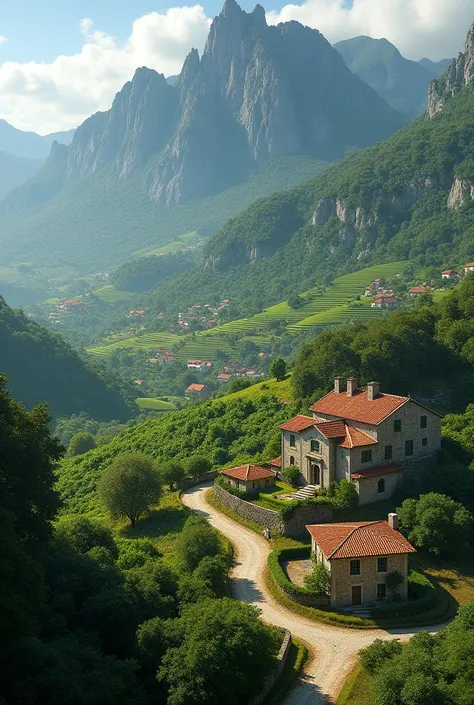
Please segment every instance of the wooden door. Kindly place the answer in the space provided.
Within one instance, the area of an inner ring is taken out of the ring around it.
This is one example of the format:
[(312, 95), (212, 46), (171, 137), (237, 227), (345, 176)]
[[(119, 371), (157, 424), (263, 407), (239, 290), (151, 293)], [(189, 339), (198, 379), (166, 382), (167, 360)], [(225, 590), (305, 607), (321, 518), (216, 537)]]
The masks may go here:
[(352, 586), (352, 605), (361, 605), (362, 599), (362, 590), (360, 585), (354, 585), (356, 586)]

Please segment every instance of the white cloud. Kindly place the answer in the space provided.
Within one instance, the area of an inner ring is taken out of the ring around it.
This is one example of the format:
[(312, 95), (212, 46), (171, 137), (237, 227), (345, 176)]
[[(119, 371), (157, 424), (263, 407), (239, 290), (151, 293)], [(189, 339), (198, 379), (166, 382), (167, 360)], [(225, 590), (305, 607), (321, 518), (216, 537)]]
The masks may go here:
[[(152, 12), (135, 20), (127, 40), (122, 42), (95, 27), (92, 18), (86, 17), (80, 21), (79, 30), (83, 38), (83, 46), (79, 54), (58, 56), (52, 63), (29, 62), (25, 63), (7, 61), (0, 65), (0, 116), (22, 129), (33, 129), (43, 134), (76, 126), (92, 113), (109, 108), (115, 94), (140, 66), (147, 66), (168, 75), (179, 73), (186, 54), (193, 47), (203, 50), (210, 22), (201, 4), (189, 7), (173, 7), (162, 13)], [(279, 11), (270, 11), (266, 18), (272, 23), (294, 19), (318, 29), (332, 42), (362, 34), (390, 39), (408, 58), (428, 57), (434, 59), (454, 56), (462, 48), (467, 29), (474, 18), (473, 0), (351, 0), (305, 0), (300, 5), (288, 4)], [(0, 35), (0, 44), (6, 39)]]
[(193, 46), (202, 51), (207, 35), (210, 22), (201, 6), (169, 8), (164, 14), (152, 12), (134, 21), (131, 33), (125, 43), (120, 44), (117, 39), (95, 28), (91, 18), (83, 18), (80, 22), (80, 31), (85, 40), (80, 53), (59, 56), (51, 63), (28, 62), (24, 63), (6, 61), (0, 65), (0, 116), (19, 128), (35, 130), (43, 134), (76, 126), (92, 113), (109, 108), (115, 94), (127, 80), (131, 79), (137, 67), (145, 65), (168, 75), (179, 73), (185, 56)]
[(367, 35), (376, 38), (384, 37), (396, 45), (405, 57), (417, 60), (425, 56), (434, 60), (455, 56), (462, 49), (468, 28), (474, 19), (474, 8), (472, 0), (354, 0), (349, 4), (344, 0), (307, 0), (300, 5), (290, 4), (284, 6), (281, 11), (268, 13), (267, 18), (270, 23), (274, 24), (291, 20), (296, 20), (311, 27), (319, 29), (331, 43), (360, 35)]
[(6, 42), (7, 40), (6, 36), (0, 35), (0, 45)]

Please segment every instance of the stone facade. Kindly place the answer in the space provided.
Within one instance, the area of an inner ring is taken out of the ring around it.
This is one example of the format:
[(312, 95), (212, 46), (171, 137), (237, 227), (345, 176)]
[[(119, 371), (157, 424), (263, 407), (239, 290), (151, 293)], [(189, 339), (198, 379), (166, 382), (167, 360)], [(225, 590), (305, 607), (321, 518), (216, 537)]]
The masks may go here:
[[(398, 592), (402, 600), (407, 598), (408, 554), (401, 554), (387, 556), (387, 571), (383, 573), (377, 573), (377, 557), (360, 557), (360, 575), (355, 576), (350, 574), (351, 559), (343, 559), (331, 560), (331, 584), (330, 593), (332, 606), (348, 606), (353, 604), (352, 586), (361, 586), (361, 604), (372, 604), (377, 602), (377, 585), (385, 583), (388, 573), (396, 571), (403, 575), (404, 581)], [(387, 598), (389, 597), (387, 589)]]
[[(424, 470), (434, 465), (441, 443), (441, 420), (439, 415), (408, 397), (379, 394), (378, 383), (369, 383), (367, 390), (358, 389), (356, 380), (348, 380), (349, 392), (342, 391), (340, 378), (336, 378), (334, 395), (335, 401), (335, 412), (331, 412), (332, 396), (328, 395), (323, 411), (313, 411), (314, 425), (309, 417), (298, 417), (282, 425), (281, 444), (282, 468), (293, 465), (301, 470), (301, 482), (323, 488), (328, 486), (330, 482), (344, 479), (356, 481), (361, 504), (389, 498), (402, 478), (405, 471), (417, 471)], [(387, 402), (388, 413), (380, 418), (375, 414), (376, 422), (366, 422), (379, 401)], [(347, 436), (335, 437), (333, 430), (327, 431), (324, 424), (337, 421)], [(337, 412), (337, 407), (346, 397), (355, 399), (353, 405), (348, 401), (344, 406), (346, 417)], [(389, 475), (385, 469), (378, 473), (379, 468), (392, 467)], [(307, 418), (306, 428), (299, 429)], [(293, 421), (297, 430), (291, 430)], [(320, 401), (315, 406), (322, 406)]]
[(289, 517), (284, 519), (279, 512), (267, 509), (232, 495), (219, 485), (214, 484), (214, 493), (217, 500), (243, 518), (279, 533), (284, 536), (297, 538), (306, 535), (306, 524), (311, 523), (323, 523), (330, 522), (332, 517), (331, 507), (327, 505), (303, 505), (296, 508)]

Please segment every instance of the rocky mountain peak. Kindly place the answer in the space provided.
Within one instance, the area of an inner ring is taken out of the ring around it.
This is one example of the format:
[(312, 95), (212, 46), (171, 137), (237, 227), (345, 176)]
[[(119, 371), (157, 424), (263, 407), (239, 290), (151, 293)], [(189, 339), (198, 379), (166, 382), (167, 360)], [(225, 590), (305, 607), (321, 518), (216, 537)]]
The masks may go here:
[(431, 119), (442, 110), (446, 101), (447, 100), (458, 93), (471, 82), (474, 76), (474, 22), (468, 32), (464, 49), (464, 52), (459, 54), (457, 58), (453, 60), (451, 64), (445, 73), (441, 78), (433, 80), (430, 84), (428, 98), (428, 114)]

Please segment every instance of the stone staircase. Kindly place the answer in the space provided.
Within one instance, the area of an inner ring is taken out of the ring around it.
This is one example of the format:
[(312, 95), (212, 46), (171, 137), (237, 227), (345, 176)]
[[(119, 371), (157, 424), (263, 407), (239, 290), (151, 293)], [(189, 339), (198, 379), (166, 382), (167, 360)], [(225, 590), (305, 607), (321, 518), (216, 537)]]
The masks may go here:
[(292, 494), (292, 498), (298, 500), (302, 500), (310, 498), (315, 495), (317, 489), (317, 485), (306, 485), (300, 489), (296, 492)]

